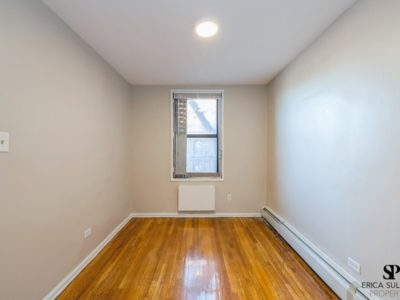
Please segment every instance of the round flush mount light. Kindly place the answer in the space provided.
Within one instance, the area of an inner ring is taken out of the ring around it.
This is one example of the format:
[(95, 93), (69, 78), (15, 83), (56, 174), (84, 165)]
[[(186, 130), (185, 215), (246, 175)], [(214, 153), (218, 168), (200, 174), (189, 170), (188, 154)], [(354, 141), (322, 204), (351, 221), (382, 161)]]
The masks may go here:
[(198, 23), (195, 28), (195, 30), (198, 36), (205, 38), (209, 38), (215, 35), (218, 31), (218, 26), (215, 22), (209, 21), (203, 21), (205, 22)]

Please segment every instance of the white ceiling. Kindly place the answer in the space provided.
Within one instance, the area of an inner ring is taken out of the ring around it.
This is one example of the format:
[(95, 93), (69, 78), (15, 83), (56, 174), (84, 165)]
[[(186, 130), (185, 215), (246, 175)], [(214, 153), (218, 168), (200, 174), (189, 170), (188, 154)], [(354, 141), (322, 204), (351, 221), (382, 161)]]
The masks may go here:
[[(92, 47), (133, 85), (231, 84), (265, 84), (328, 27), (337, 17), (353, 4), (355, 0), (182, 0), (42, 0)], [(211, 40), (202, 39), (194, 35), (194, 23), (204, 18), (210, 18), (219, 24), (219, 34)]]

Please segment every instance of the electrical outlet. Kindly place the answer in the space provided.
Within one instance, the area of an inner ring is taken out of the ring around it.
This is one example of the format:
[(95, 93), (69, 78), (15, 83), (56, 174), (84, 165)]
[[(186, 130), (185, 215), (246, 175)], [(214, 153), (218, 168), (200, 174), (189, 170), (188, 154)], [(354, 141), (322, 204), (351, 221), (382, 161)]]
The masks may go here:
[(5, 132), (0, 132), (0, 152), (9, 152), (9, 133)]
[(352, 258), (348, 257), (347, 265), (353, 270), (357, 273), (360, 274), (361, 274), (361, 268), (360, 264), (353, 259)]
[(232, 201), (232, 194), (230, 193), (228, 193), (226, 198), (228, 202), (229, 201)]
[(83, 234), (85, 239), (87, 239), (92, 233), (92, 229), (91, 228), (87, 228), (86, 231), (85, 229)]

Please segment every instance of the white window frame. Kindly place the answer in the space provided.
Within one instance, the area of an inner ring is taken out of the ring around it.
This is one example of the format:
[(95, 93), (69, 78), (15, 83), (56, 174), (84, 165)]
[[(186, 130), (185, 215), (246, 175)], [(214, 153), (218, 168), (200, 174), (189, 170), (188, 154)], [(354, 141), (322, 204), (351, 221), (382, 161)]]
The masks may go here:
[[(200, 89), (196, 90), (190, 89), (172, 89), (170, 95), (170, 113), (171, 111), (170, 124), (171, 136), (170, 143), (171, 147), (170, 164), (170, 180), (172, 181), (191, 182), (189, 181), (202, 182), (219, 182), (224, 181), (224, 165), (225, 167), (224, 158), (225, 157), (224, 150), (224, 90), (218, 89)], [(221, 112), (220, 113), (221, 118), (219, 126), (220, 126), (220, 135), (219, 135), (221, 151), (222, 155), (221, 160), (220, 173), (220, 177), (206, 177), (184, 178), (174, 178), (174, 115), (174, 93), (199, 93), (197, 94), (206, 93), (219, 93), (222, 95), (221, 99), (220, 108)]]

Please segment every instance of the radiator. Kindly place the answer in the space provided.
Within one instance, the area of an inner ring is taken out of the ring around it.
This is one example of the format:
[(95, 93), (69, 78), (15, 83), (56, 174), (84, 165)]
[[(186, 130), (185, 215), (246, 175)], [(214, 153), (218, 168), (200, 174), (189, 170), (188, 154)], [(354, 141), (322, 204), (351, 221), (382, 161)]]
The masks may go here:
[(215, 185), (180, 185), (178, 189), (178, 211), (215, 211)]

